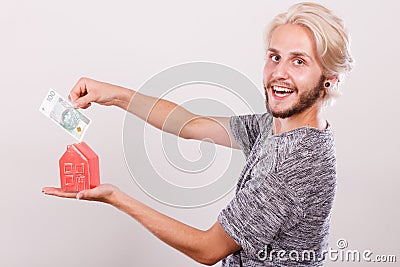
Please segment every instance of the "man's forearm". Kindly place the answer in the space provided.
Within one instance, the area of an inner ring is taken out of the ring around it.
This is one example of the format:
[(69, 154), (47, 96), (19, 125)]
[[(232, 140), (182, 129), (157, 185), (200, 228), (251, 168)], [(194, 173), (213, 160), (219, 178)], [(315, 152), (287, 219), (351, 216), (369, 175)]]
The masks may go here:
[(205, 264), (214, 264), (216, 256), (213, 255), (213, 244), (210, 244), (209, 236), (207, 232), (191, 227), (165, 215), (160, 213), (155, 210), (132, 198), (120, 191), (117, 191), (108, 203), (131, 216), (161, 240), (171, 246), (198, 262)]
[(184, 129), (187, 124), (197, 116), (182, 107), (172, 102), (159, 98), (148, 96), (126, 88), (118, 87), (117, 85), (117, 96), (114, 101), (114, 105), (126, 110), (131, 113), (137, 116), (148, 123), (159, 129), (169, 133), (175, 134), (175, 135), (187, 138)]
[(151, 125), (163, 131), (188, 139), (212, 141), (217, 144), (229, 147), (239, 148), (239, 146), (232, 137), (230, 133), (230, 117), (224, 117), (200, 116), (190, 112), (181, 106), (167, 100), (144, 95), (133, 90), (113, 85), (106, 84), (107, 88), (106, 92), (111, 92), (112, 104), (130, 112)]

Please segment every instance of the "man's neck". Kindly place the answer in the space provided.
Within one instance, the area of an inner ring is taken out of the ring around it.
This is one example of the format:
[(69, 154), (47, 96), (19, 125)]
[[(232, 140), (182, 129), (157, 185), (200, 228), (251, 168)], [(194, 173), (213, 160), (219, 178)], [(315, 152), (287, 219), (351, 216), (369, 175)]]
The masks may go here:
[(310, 127), (323, 130), (327, 128), (327, 123), (324, 117), (320, 108), (311, 108), (303, 112), (284, 119), (278, 118), (273, 117), (273, 134), (278, 134), (294, 130), (301, 127)]

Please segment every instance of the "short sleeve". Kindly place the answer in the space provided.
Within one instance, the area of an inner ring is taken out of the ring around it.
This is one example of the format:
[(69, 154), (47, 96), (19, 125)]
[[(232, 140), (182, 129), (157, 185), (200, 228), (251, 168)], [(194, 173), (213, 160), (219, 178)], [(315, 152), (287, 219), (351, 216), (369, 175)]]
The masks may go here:
[(261, 132), (261, 129), (265, 130), (265, 121), (270, 116), (265, 116), (268, 114), (251, 114), (247, 115), (232, 116), (230, 119), (230, 125), (231, 131), (235, 139), (238, 143), (245, 156), (248, 157), (255, 143)]
[(242, 248), (247, 255), (255, 255), (258, 251), (271, 242), (284, 225), (294, 224), (297, 219), (294, 215), (296, 203), (295, 193), (288, 188), (276, 174), (271, 173), (264, 177), (261, 183), (254, 179), (246, 184), (244, 188), (238, 192), (234, 199), (222, 210), (218, 217), (218, 221), (224, 229)]

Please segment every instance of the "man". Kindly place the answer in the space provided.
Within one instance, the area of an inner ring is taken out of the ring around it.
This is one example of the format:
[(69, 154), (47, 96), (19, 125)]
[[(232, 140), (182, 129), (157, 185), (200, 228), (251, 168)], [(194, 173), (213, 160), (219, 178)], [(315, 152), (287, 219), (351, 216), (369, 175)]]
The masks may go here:
[(85, 78), (80, 79), (70, 92), (71, 99), (77, 108), (87, 108), (93, 102), (104, 105), (113, 105), (129, 111), (157, 128), (184, 138), (202, 140), (208, 138), (221, 145), (242, 149), (247, 160), (236, 188), (236, 196), (220, 214), (216, 223), (206, 231), (198, 230), (159, 213), (122, 192), (113, 185), (101, 185), (96, 188), (76, 193), (67, 193), (55, 188), (42, 188), (45, 194), (106, 202), (125, 212), (143, 225), (161, 240), (199, 262), (210, 266), (221, 260), (223, 266), (320, 266), (323, 261), (323, 250), (327, 248), (330, 215), (334, 198), (336, 183), (336, 167), (333, 137), (330, 126), (322, 114), (322, 108), (330, 102), (337, 93), (340, 77), (351, 69), (352, 61), (349, 50), (349, 40), (342, 21), (329, 10), (319, 5), (310, 3), (301, 3), (293, 6), (285, 13), (278, 15), (271, 24), (267, 32), (267, 54), (264, 71), (264, 80), (267, 112), (263, 114), (239, 116), (228, 118), (198, 116), (171, 102), (143, 95), (135, 91)]

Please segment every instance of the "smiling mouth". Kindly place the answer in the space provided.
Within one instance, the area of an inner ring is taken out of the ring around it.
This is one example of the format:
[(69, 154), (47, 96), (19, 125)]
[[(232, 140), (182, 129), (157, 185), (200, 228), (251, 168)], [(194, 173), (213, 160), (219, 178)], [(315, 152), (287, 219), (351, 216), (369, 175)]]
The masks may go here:
[(275, 95), (279, 97), (285, 97), (293, 93), (294, 91), (295, 90), (291, 90), (285, 87), (275, 86), (271, 86), (272, 89)]

